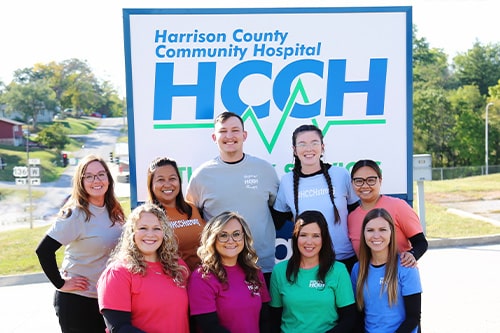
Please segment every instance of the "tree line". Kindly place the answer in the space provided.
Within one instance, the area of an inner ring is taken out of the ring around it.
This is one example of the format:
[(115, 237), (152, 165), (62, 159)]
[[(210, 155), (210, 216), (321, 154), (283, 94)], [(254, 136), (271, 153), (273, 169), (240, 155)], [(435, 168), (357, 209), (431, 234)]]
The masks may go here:
[(60, 62), (51, 62), (46, 64), (38, 63), (30, 68), (19, 69), (14, 72), (12, 83), (6, 85), (0, 81), (0, 103), (4, 104), (6, 113), (19, 112), (22, 116), (22, 121), (26, 122), (30, 121), (36, 126), (40, 112), (46, 110), (58, 113), (66, 109), (73, 109), (75, 114), (91, 115), (93, 113), (99, 113), (105, 116), (120, 116), (124, 113), (125, 104), (124, 100), (120, 98), (110, 82), (101, 80), (95, 76), (88, 64), (84, 61), (77, 59), (70, 59)]
[[(488, 149), (490, 164), (500, 164), (500, 44), (496, 43), (483, 44), (477, 40), (470, 49), (457, 55), (450, 61), (442, 49), (430, 47), (425, 38), (417, 36), (417, 27), (413, 28), (413, 146), (415, 154), (427, 153), (432, 155), (433, 167), (477, 166), (485, 164), (485, 117), (487, 105), (489, 110)], [(33, 120), (35, 126), (38, 114), (43, 110), (62, 110), (70, 108), (89, 115), (96, 111), (105, 116), (122, 116), (125, 108), (125, 101), (120, 98), (110, 82), (98, 80), (86, 62), (76, 59), (70, 59), (58, 63), (36, 64), (32, 67), (15, 71), (13, 81), (8, 85), (0, 84), (0, 102), (6, 105), (6, 111), (19, 111), (23, 116), (23, 121)]]
[(499, 120), (500, 102), (500, 44), (496, 43), (483, 44), (477, 40), (470, 49), (457, 55), (449, 62), (448, 57), (441, 49), (431, 48), (425, 38), (417, 36), (417, 30), (414, 26), (413, 33), (413, 143), (415, 154), (428, 153), (432, 155), (433, 167), (477, 166), (484, 165), (485, 159), (485, 117), (487, 104), (489, 111), (488, 121), (489, 125), (488, 153), (490, 164), (500, 164), (499, 156), (500, 148), (500, 124)]

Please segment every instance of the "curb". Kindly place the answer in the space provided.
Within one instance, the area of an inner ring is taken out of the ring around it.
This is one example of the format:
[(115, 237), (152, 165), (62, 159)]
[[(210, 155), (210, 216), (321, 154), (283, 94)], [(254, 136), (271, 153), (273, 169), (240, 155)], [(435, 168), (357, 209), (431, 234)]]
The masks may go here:
[[(428, 249), (436, 249), (453, 247), (476, 246), (481, 245), (500, 244), (500, 234), (494, 235), (464, 238), (450, 238), (432, 239), (428, 239)], [(0, 276), (0, 287), (5, 287), (19, 285), (42, 283), (50, 282), (42, 271), (41, 273), (36, 273), (17, 275)]]
[(500, 234), (495, 235), (481, 236), (476, 237), (460, 238), (450, 238), (432, 239), (428, 239), (428, 248), (432, 249), (441, 248), (451, 247), (470, 246), (484, 245), (495, 244), (500, 244)]
[(44, 273), (30, 273), (32, 274), (10, 275), (4, 276), (0, 276), (0, 287), (4, 287), (18, 285), (33, 284), (50, 282)]

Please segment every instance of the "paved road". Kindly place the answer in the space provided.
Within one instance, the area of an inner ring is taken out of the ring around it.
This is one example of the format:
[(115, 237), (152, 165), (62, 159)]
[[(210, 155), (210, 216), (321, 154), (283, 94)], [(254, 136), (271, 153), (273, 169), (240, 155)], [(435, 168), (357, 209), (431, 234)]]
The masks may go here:
[(422, 327), (424, 333), (470, 333), (474, 332), (487, 333), (500, 333), (500, 317), (498, 313), (500, 306), (500, 287), (498, 283), (500, 275), (500, 244), (484, 246), (447, 248), (443, 249), (431, 249), (420, 260), (419, 264), (424, 292), (422, 296)]
[[(498, 284), (500, 273), (500, 245), (490, 245), (486, 246), (462, 247), (429, 250), (420, 261), (420, 270), (424, 291), (422, 297), (423, 301), (422, 314), (422, 325), (424, 333), (496, 333), (500, 332), (500, 317), (498, 313), (500, 306), (500, 288)], [(0, 312), (2, 320), (0, 325), (2, 333), (39, 332), (44, 333), (57, 332), (59, 328), (52, 305), (53, 287), (48, 283), (31, 284), (0, 287)]]
[[(57, 181), (50, 183), (44, 183), (42, 174), (42, 184), (39, 186), (32, 186), (32, 191), (42, 191), (46, 193), (40, 200), (33, 199), (33, 226), (49, 225), (52, 221), (48, 216), (57, 213), (61, 203), (71, 191), (71, 181), (75, 167), (74, 165), (69, 165)], [(101, 156), (107, 161), (110, 152), (114, 150), (114, 146), (123, 126), (123, 118), (106, 118), (100, 120), (100, 126), (92, 134), (82, 137), (84, 144), (83, 148), (76, 152), (72, 153), (71, 158), (79, 159), (89, 154), (95, 154)], [(20, 199), (0, 200), (0, 210), (2, 214), (0, 221), (0, 231), (16, 228), (25, 227), (29, 227), (29, 203), (25, 202)], [(130, 188), (129, 184), (114, 182), (116, 183), (115, 192), (120, 197), (130, 197)], [(19, 188), (19, 185), (15, 185), (14, 180), (11, 182), (0, 182), (0, 187), (7, 188)], [(116, 182), (118, 172), (116, 164), (109, 164)], [(23, 186), (25, 190), (28, 186)]]

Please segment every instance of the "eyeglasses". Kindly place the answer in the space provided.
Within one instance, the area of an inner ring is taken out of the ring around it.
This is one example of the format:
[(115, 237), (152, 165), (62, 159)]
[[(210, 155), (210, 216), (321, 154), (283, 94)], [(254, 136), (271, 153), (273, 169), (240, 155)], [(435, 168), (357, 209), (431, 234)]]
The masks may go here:
[(296, 144), (295, 147), (300, 149), (309, 148), (316, 148), (320, 146), (321, 144), (321, 142), (319, 141), (314, 141), (310, 143), (306, 143), (302, 142)]
[(233, 241), (238, 242), (242, 240), (244, 235), (245, 234), (241, 231), (235, 231), (231, 234), (230, 234), (226, 232), (219, 233), (217, 236), (217, 240), (222, 243), (225, 243), (229, 241), (229, 237), (233, 239)]
[(85, 174), (81, 177), (83, 178), (85, 182), (90, 183), (94, 182), (96, 178), (100, 181), (103, 181), (107, 179), (108, 177), (106, 172), (100, 172), (97, 174)]
[(362, 187), (365, 183), (369, 186), (373, 186), (377, 184), (378, 176), (371, 176), (366, 178), (362, 178), (360, 177), (354, 178), (352, 180), (353, 184), (357, 187)]

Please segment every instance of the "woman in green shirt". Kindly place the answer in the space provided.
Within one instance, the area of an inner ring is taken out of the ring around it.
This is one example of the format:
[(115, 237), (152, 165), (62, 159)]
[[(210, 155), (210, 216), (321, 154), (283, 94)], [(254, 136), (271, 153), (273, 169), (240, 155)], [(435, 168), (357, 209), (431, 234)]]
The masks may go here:
[(350, 278), (345, 265), (335, 260), (335, 254), (330, 237), (326, 220), (320, 211), (305, 211), (297, 217), (292, 237), (292, 245), (293, 253), (290, 259), (279, 263), (274, 267), (271, 278), (271, 307), (273, 323), (273, 332), (298, 332), (302, 333), (313, 332), (348, 332), (352, 329), (356, 316), (355, 302)]

